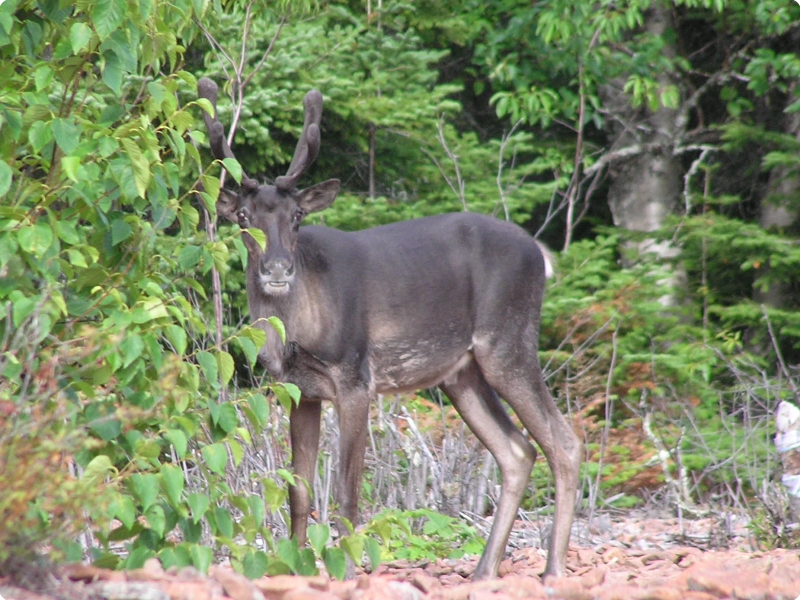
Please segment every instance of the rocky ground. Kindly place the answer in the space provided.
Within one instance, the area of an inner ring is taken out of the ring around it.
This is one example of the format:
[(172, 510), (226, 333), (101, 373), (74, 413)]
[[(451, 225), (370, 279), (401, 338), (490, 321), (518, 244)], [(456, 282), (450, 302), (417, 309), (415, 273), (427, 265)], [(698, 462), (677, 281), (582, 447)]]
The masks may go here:
[(190, 568), (165, 572), (156, 559), (151, 561), (142, 569), (121, 573), (82, 565), (68, 566), (46, 576), (36, 592), (10, 586), (10, 579), (0, 580), (0, 595), (5, 600), (227, 600), (431, 600), (515, 600), (519, 599), (610, 600), (618, 599), (651, 600), (713, 600), (727, 598), (742, 600), (794, 600), (800, 597), (800, 552), (785, 550), (759, 551), (754, 548), (743, 523), (729, 517), (689, 521), (676, 519), (651, 519), (633, 514), (619, 520), (597, 519), (593, 528), (579, 523), (569, 555), (567, 577), (541, 579), (545, 564), (543, 553), (534, 547), (516, 548), (502, 564), (499, 579), (486, 582), (470, 582), (476, 560), (442, 560), (412, 564), (398, 563), (383, 565), (373, 574), (360, 574), (354, 581), (334, 582), (324, 576), (310, 577), (279, 576), (250, 581), (225, 566), (215, 566), (206, 576)]

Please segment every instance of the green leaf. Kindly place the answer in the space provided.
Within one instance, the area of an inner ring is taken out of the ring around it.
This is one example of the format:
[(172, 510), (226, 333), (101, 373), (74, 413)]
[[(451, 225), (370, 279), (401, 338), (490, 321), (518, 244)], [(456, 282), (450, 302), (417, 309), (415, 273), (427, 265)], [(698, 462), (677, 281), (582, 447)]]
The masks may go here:
[(74, 54), (77, 54), (86, 48), (91, 38), (92, 33), (90, 28), (87, 24), (80, 22), (76, 22), (71, 26), (69, 34), (71, 46)]
[(90, 424), (90, 430), (101, 438), (103, 441), (108, 442), (116, 438), (121, 433), (122, 427), (122, 423), (117, 419), (112, 419), (107, 416)]
[(251, 551), (245, 555), (242, 562), (243, 574), (250, 579), (257, 579), (262, 577), (266, 574), (268, 565), (268, 558), (266, 553), (262, 551)]
[(361, 560), (364, 552), (364, 536), (352, 534), (346, 536), (341, 539), (341, 546), (356, 564), (361, 564)]
[(126, 8), (126, 4), (125, 0), (98, 0), (95, 4), (92, 10), (92, 17), (91, 22), (94, 26), (99, 36), (101, 41), (107, 37), (113, 32), (120, 27), (125, 16)]
[(284, 325), (280, 319), (275, 316), (273, 316), (266, 319), (269, 324), (276, 330), (284, 344), (286, 343), (286, 333)]
[(145, 346), (141, 336), (134, 334), (130, 334), (125, 337), (120, 344), (119, 348), (123, 358), (122, 368), (126, 368), (135, 360), (141, 356)]
[(208, 382), (215, 386), (218, 385), (219, 374), (217, 361), (213, 354), (205, 350), (197, 352), (197, 360)]
[(259, 347), (254, 344), (250, 339), (244, 336), (236, 336), (236, 341), (244, 353), (250, 366), (254, 366), (258, 358)]
[(292, 399), (296, 403), (294, 404), (299, 404), (301, 397), (301, 391), (298, 386), (292, 383), (288, 382), (279, 383), (288, 393)]
[(345, 579), (347, 562), (345, 552), (340, 548), (326, 548), (322, 554), (322, 558), (329, 575), (341, 581)]
[(165, 533), (166, 517), (164, 510), (159, 504), (154, 504), (144, 513), (149, 526), (160, 538), (163, 538)]
[(229, 539), (233, 538), (234, 532), (234, 525), (232, 517), (226, 508), (218, 506), (214, 508), (214, 516), (216, 523), (218, 535)]
[(251, 395), (248, 399), (248, 403), (257, 422), (253, 424), (261, 428), (266, 426), (270, 413), (269, 404), (265, 396), (259, 393)]
[(322, 556), (325, 548), (330, 538), (330, 527), (325, 524), (315, 524), (308, 527), (307, 532), (308, 539), (312, 547), (319, 556)]
[(53, 241), (53, 230), (49, 225), (40, 221), (33, 225), (24, 227), (19, 230), (17, 234), (17, 239), (20, 246), (23, 250), (35, 256), (40, 256), (48, 250)]
[(77, 245), (81, 243), (81, 239), (76, 228), (77, 221), (66, 221), (54, 219), (55, 230), (58, 238), (67, 243), (73, 245)]
[(211, 471), (219, 475), (224, 475), (226, 470), (228, 455), (224, 444), (217, 443), (202, 447), (201, 453), (206, 464)]
[(272, 478), (263, 478), (264, 492), (264, 498), (271, 511), (274, 512), (280, 508), (284, 503), (288, 495), (288, 491), (280, 486)]
[(115, 474), (117, 470), (113, 465), (110, 458), (105, 455), (98, 455), (91, 460), (84, 470), (81, 476), (81, 480), (90, 486), (102, 484), (108, 476)]
[(178, 264), (183, 270), (188, 271), (200, 262), (203, 254), (203, 248), (200, 246), (187, 246), (182, 248), (178, 255)]
[(377, 540), (371, 537), (366, 537), (364, 544), (364, 547), (371, 564), (371, 571), (373, 572), (377, 569), (381, 562), (381, 547)]
[(104, 61), (102, 69), (102, 80), (117, 96), (121, 95), (122, 80), (123, 72), (121, 61), (115, 53), (111, 52), (107, 52), (103, 54)]
[(218, 351), (216, 357), (222, 386), (227, 386), (233, 375), (234, 371), (234, 361), (232, 357), (228, 352), (222, 351)]
[(226, 433), (230, 433), (235, 430), (239, 422), (238, 415), (234, 406), (229, 402), (219, 405), (216, 415), (215, 423)]
[(224, 168), (227, 170), (238, 184), (241, 184), (242, 176), (242, 168), (238, 161), (234, 158), (227, 157), (222, 160)]
[(203, 573), (207, 572), (213, 560), (213, 549), (207, 546), (201, 546), (197, 544), (192, 544), (189, 550), (193, 566)]
[(138, 145), (132, 139), (122, 137), (119, 141), (124, 147), (133, 168), (134, 174), (134, 182), (139, 196), (144, 198), (151, 178), (151, 171), (149, 162)]
[(52, 81), (54, 74), (52, 68), (48, 65), (45, 64), (37, 68), (34, 73), (34, 81), (37, 92), (48, 88)]
[(300, 566), (300, 553), (296, 538), (287, 539), (282, 537), (277, 544), (277, 556), (285, 563), (286, 563), (293, 572), (297, 573)]
[(191, 565), (191, 559), (186, 544), (182, 544), (175, 547), (168, 547), (163, 549), (158, 553), (158, 557), (164, 569), (168, 569), (172, 567), (182, 568)]
[(30, 127), (28, 133), (28, 137), (32, 150), (38, 154), (53, 138), (51, 123), (43, 121), (35, 121)]
[(255, 495), (251, 495), (247, 497), (247, 503), (250, 510), (250, 515), (252, 516), (257, 527), (260, 527), (264, 522), (266, 515), (264, 503), (263, 499), (259, 496)]
[(117, 502), (114, 514), (116, 518), (120, 521), (125, 528), (131, 530), (134, 524), (136, 516), (136, 508), (132, 498), (126, 495), (121, 495)]
[(152, 474), (147, 474), (135, 473), (128, 480), (134, 494), (145, 511), (155, 502), (159, 491), (159, 485), (158, 478)]
[(111, 224), (111, 229), (112, 245), (116, 246), (123, 241), (127, 239), (132, 235), (133, 231), (129, 223), (122, 219), (115, 219)]
[(192, 514), (193, 523), (197, 524), (201, 520), (206, 513), (210, 505), (209, 495), (201, 493), (193, 493), (188, 496), (187, 501)]
[(292, 398), (283, 386), (279, 384), (274, 384), (272, 389), (279, 403), (287, 412), (291, 411), (293, 403)]
[(146, 298), (136, 303), (132, 312), (131, 318), (134, 323), (141, 324), (160, 318), (169, 317), (167, 310), (160, 298)]
[(261, 249), (263, 251), (265, 251), (267, 242), (266, 235), (261, 229), (255, 228), (247, 228), (242, 230), (243, 233), (247, 233), (254, 239)]
[(13, 172), (11, 168), (4, 160), (0, 159), (0, 196), (4, 196), (9, 190), (11, 186)]
[(181, 498), (184, 487), (184, 472), (178, 467), (173, 465), (161, 464), (160, 471), (165, 490), (172, 506), (176, 508), (181, 504)]
[(52, 121), (52, 132), (56, 142), (63, 152), (68, 155), (72, 153), (74, 149), (78, 146), (80, 139), (80, 129), (73, 123), (67, 119), (57, 118)]
[(164, 432), (164, 437), (169, 441), (174, 448), (179, 458), (185, 458), (188, 446), (188, 441), (184, 432), (179, 429), (170, 429)]
[(176, 325), (168, 325), (165, 329), (165, 333), (167, 338), (174, 348), (176, 353), (181, 356), (185, 354), (188, 342), (186, 331), (184, 328)]
[(126, 569), (138, 569), (142, 568), (147, 560), (154, 556), (154, 552), (150, 549), (144, 546), (140, 546), (133, 549), (125, 560), (121, 564), (122, 567)]

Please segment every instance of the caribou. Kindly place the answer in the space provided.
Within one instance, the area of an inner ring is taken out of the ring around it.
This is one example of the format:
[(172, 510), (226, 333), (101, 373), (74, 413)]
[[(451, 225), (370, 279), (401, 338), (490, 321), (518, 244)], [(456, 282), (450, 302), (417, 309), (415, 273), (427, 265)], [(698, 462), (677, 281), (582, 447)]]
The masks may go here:
[[(339, 468), (335, 493), (338, 515), (356, 525), (366, 446), (370, 405), (379, 394), (400, 393), (438, 386), (496, 461), (501, 473), (501, 492), (485, 548), (472, 577), (476, 580), (495, 578), (538, 453), (527, 437), (513, 422), (501, 401), (502, 397), (543, 452), (555, 479), (555, 507), (545, 574), (564, 575), (583, 446), (547, 389), (538, 356), (540, 317), (547, 267), (543, 248), (518, 225), (470, 212), (437, 215), (353, 232), (301, 224), (305, 216), (330, 207), (341, 185), (335, 178), (300, 190), (297, 182), (319, 154), (323, 95), (313, 89), (304, 98), (305, 122), (288, 171), (268, 186), (243, 174), (239, 192), (222, 188), (217, 203), (218, 214), (246, 229), (259, 228), (266, 236), (265, 248), (245, 231), (247, 296), (251, 321), (267, 333), (258, 360), (277, 381), (297, 384), (302, 398), (290, 411), (291, 466), (300, 481), (312, 482), (316, 471), (323, 401), (333, 402), (339, 423)], [(214, 158), (234, 157), (217, 114), (217, 84), (205, 77), (198, 82), (198, 95), (210, 101), (214, 114), (203, 113)], [(309, 486), (299, 483), (289, 488), (291, 532), (301, 545), (306, 542), (311, 505)], [(278, 316), (285, 326), (285, 344), (266, 318)]]

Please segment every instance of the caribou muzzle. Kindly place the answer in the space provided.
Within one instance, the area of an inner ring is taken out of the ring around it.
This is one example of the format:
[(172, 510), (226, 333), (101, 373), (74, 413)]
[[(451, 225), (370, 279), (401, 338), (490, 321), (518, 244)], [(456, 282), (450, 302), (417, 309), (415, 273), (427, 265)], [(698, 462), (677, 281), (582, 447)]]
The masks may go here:
[(287, 258), (280, 258), (267, 260), (265, 255), (259, 263), (259, 278), (263, 291), (269, 295), (278, 295), (288, 293), (295, 278), (295, 270), (293, 262)]

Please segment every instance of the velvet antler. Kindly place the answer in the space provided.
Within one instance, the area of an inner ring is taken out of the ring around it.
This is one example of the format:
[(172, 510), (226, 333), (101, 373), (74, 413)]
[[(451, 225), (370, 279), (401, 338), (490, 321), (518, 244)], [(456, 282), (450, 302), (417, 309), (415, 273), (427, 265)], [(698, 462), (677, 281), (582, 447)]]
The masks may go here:
[[(214, 81), (205, 77), (199, 80), (197, 85), (198, 89), (198, 97), (207, 99), (210, 102), (214, 110), (213, 116), (203, 110), (203, 116), (209, 135), (209, 141), (212, 154), (216, 160), (222, 160), (225, 158), (235, 158), (233, 153), (226, 139), (224, 126), (219, 120), (217, 112), (217, 108), (218, 86)], [(242, 186), (249, 190), (254, 190), (259, 187), (258, 182), (242, 173)]]

